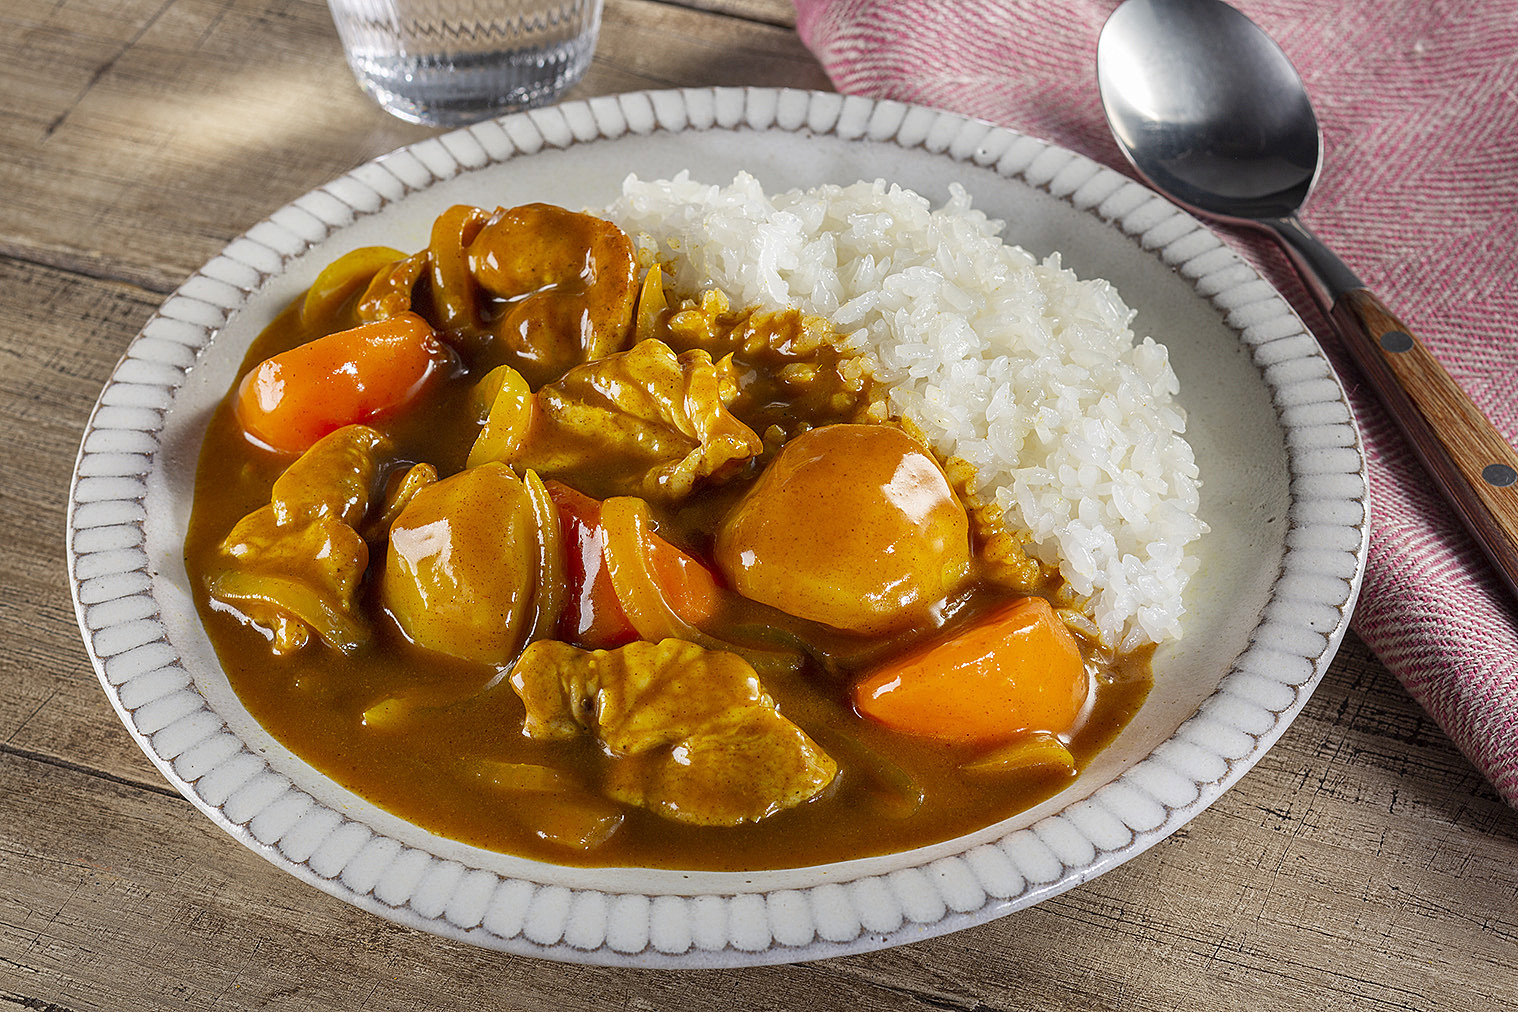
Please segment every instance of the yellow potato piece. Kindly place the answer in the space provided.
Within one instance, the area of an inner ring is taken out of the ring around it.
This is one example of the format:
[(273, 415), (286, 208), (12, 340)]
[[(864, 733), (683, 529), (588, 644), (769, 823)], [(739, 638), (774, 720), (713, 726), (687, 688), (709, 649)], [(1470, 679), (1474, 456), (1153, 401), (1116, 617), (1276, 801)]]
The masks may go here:
[(459, 658), (491, 664), (507, 664), (523, 646), (534, 619), (533, 598), (539, 578), (539, 535), (531, 498), (525, 484), (506, 466), (491, 462), (424, 487), (416, 493), (392, 525), (381, 589), (382, 603), (413, 643)]
[(884, 425), (833, 425), (806, 432), (789, 442), (723, 524), (716, 539), (716, 562), (733, 587), (751, 599), (839, 629), (864, 634), (881, 634), (906, 628), (925, 619), (929, 610), (968, 576), (970, 559), (967, 516), (934, 457), (901, 429)]

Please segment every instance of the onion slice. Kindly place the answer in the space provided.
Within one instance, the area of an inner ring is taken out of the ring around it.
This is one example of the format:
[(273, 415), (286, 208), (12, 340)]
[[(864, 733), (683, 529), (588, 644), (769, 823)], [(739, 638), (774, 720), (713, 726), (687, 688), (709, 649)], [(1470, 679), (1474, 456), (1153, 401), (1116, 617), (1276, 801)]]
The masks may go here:
[(564, 542), (557, 509), (543, 483), (535, 471), (527, 470), (523, 479), (532, 509), (537, 533), (539, 570), (533, 605), (535, 612), (526, 642), (554, 637), (560, 617), (567, 599), (567, 565)]
[(635, 497), (614, 497), (603, 501), (600, 521), (605, 538), (604, 556), (607, 572), (619, 602), (640, 639), (656, 643), (669, 638), (681, 639), (709, 649), (737, 653), (761, 673), (794, 673), (800, 670), (802, 659), (798, 653), (740, 646), (714, 637), (683, 619), (664, 597), (650, 569), (648, 544), (653, 535), (653, 523), (647, 502)]

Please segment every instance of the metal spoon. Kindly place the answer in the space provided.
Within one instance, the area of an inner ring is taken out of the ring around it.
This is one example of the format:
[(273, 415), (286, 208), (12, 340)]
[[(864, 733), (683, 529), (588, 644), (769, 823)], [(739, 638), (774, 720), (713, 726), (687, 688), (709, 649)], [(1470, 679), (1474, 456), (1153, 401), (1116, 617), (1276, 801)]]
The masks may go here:
[(1295, 217), (1313, 186), (1323, 159), (1320, 132), (1303, 83), (1282, 50), (1253, 22), (1220, 0), (1127, 0), (1114, 11), (1101, 32), (1097, 52), (1097, 82), (1106, 114), (1118, 143), (1140, 176), (1186, 208), (1225, 222), (1263, 229), (1281, 242), (1338, 331), (1347, 350), (1458, 515), (1491, 560), (1514, 595), (1518, 597), (1518, 454), (1404, 325)]

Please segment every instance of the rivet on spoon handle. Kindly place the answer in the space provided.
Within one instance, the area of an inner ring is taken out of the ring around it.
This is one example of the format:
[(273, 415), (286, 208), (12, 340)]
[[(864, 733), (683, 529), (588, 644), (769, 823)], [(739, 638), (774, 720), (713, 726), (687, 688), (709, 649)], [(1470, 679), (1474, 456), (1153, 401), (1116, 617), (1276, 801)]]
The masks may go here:
[(1369, 290), (1358, 288), (1339, 295), (1329, 313), (1344, 337), (1347, 350), (1470, 533), (1475, 537), (1514, 594), (1518, 596), (1518, 454), (1411, 332)]

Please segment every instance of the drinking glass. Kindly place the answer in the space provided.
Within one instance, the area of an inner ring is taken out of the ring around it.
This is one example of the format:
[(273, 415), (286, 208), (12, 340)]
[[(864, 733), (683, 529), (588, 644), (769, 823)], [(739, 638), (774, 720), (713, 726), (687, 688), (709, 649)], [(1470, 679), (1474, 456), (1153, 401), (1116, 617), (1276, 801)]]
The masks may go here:
[(591, 60), (600, 26), (602, 0), (327, 0), (348, 61), (361, 87), (389, 112), (404, 120), (430, 125), (454, 126), (550, 103), (583, 75)]

